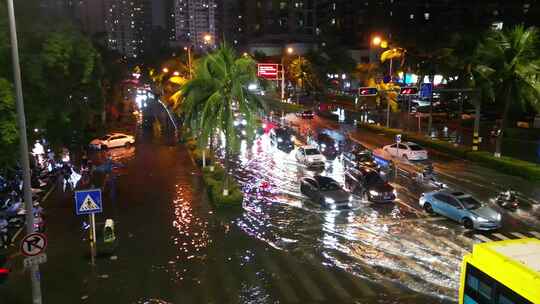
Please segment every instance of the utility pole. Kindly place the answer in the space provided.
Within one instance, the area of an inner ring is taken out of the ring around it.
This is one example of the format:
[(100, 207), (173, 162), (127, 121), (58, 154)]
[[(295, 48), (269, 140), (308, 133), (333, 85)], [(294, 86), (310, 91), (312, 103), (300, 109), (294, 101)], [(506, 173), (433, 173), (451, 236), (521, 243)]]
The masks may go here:
[[(26, 131), (26, 123), (22, 90), (22, 85), (20, 68), (16, 27), (13, 0), (7, 0), (8, 13), (10, 32), (11, 49), (13, 65), (13, 71), (16, 94), (16, 104), (20, 141), (20, 153), (23, 176), (23, 180), (24, 198), (26, 210), (26, 226), (27, 234), (34, 233), (34, 221), (33, 204), (31, 190), (31, 181), (29, 159), (28, 147)], [(42, 304), (39, 265), (31, 265), (30, 270), (32, 286), (32, 304)]]

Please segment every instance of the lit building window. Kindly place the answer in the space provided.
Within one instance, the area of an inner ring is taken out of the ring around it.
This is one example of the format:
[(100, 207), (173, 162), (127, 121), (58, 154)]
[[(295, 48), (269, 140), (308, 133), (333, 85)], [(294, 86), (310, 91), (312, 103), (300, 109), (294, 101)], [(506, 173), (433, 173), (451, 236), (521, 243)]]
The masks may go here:
[(424, 16), (425, 20), (429, 20), (430, 17), (430, 13), (426, 12), (425, 14), (424, 12)]
[(414, 19), (415, 15), (414, 17), (414, 14), (410, 14), (410, 19)]

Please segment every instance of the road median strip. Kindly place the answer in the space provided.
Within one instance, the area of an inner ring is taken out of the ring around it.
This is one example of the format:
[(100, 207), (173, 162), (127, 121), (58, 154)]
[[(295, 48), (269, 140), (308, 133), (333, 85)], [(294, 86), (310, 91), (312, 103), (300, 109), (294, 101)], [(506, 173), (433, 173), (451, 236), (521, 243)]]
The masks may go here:
[(540, 180), (540, 166), (537, 164), (509, 157), (494, 157), (491, 153), (483, 151), (474, 151), (462, 146), (455, 146), (454, 144), (442, 141), (429, 139), (422, 135), (414, 134), (398, 129), (392, 129), (370, 124), (358, 124), (359, 128), (373, 132), (382, 133), (386, 136), (394, 136), (400, 133), (404, 140), (409, 140), (443, 153), (471, 161), (483, 166), (492, 168), (497, 171), (511, 175), (522, 177), (529, 180)]

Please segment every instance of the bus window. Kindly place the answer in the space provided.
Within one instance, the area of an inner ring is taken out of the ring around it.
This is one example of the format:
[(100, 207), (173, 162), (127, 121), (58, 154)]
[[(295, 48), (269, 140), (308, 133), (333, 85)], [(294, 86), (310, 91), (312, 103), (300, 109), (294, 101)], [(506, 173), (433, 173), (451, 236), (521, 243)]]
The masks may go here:
[(475, 267), (467, 263), (466, 274), (466, 284), (463, 299), (463, 304), (532, 304), (531, 302), (525, 299), (506, 287)]

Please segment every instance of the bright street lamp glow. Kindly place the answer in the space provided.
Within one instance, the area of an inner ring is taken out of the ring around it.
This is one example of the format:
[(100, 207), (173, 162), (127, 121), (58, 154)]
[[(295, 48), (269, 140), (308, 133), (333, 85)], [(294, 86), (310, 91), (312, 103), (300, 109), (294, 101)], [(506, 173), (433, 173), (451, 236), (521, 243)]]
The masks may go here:
[(292, 47), (288, 47), (287, 49), (287, 53), (290, 54), (291, 54), (295, 51), (294, 50)]
[(169, 72), (168, 68), (164, 68), (161, 70), (165, 73), (168, 73)]
[(209, 43), (210, 42), (212, 38), (211, 35), (207, 34), (203, 36), (203, 38), (206, 43)]
[(377, 36), (375, 36), (372, 40), (372, 44), (376, 46), (380, 45), (381, 41), (382, 41), (381, 37)]
[(173, 75), (175, 76), (179, 76), (181, 74), (177, 71), (174, 71)]

